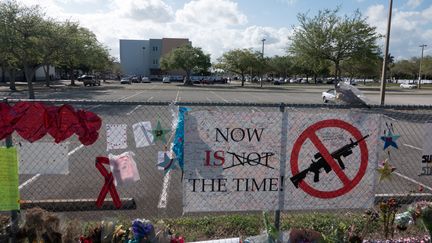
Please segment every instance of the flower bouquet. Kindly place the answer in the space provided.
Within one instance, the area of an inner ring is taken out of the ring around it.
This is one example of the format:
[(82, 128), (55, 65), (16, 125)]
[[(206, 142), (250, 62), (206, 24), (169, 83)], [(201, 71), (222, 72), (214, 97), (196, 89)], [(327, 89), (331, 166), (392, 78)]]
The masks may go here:
[(149, 243), (156, 242), (155, 233), (154, 227), (153, 226), (149, 220), (141, 219), (135, 219), (132, 223), (131, 230), (133, 234), (133, 238), (129, 240), (129, 243)]
[(403, 230), (407, 229), (408, 225), (416, 223), (420, 219), (430, 236), (432, 236), (432, 202), (424, 201), (419, 201), (410, 206), (407, 211), (396, 215), (395, 220), (398, 229)]

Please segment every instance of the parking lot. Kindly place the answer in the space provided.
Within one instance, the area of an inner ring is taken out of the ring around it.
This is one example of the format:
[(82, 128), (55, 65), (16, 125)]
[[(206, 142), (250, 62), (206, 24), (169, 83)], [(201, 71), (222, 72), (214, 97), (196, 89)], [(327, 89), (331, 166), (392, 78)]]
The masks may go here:
[[(145, 83), (120, 84), (119, 81), (109, 81), (97, 87), (84, 87), (82, 82), (75, 81), (79, 85), (75, 87), (65, 86), (70, 82), (64, 81), (54, 85), (50, 88), (42, 87), (36, 89), (36, 98), (47, 99), (74, 99), (107, 100), (148, 101), (173, 101), (196, 102), (222, 102), (273, 103), (302, 104), (319, 104), (323, 103), (321, 93), (333, 87), (332, 85), (295, 84), (279, 85), (266, 84), (262, 89), (258, 84), (252, 85), (248, 84), (244, 87), (240, 87), (240, 82), (223, 85), (196, 85), (192, 87), (186, 87), (179, 83), (163, 83), (159, 82)], [(398, 87), (390, 87), (386, 93), (385, 104), (394, 105), (432, 105), (432, 89), (402, 89)], [(359, 85), (358, 88), (363, 92), (367, 99), (369, 104), (380, 104), (380, 95), (379, 86), (365, 87)], [(19, 87), (20, 92), (11, 92), (4, 86), (0, 86), (0, 96), (14, 98), (27, 98), (28, 95), (24, 86)]]

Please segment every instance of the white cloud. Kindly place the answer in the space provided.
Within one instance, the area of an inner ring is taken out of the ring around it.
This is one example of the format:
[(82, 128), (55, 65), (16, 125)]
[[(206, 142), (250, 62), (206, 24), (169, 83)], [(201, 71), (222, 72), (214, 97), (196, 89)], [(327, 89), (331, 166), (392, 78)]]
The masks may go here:
[(298, 1), (296, 0), (276, 0), (279, 2), (285, 3), (291, 5), (292, 5)]
[(65, 4), (76, 4), (74, 3), (81, 4), (86, 4), (95, 2), (95, 0), (55, 0), (58, 2)]
[(247, 17), (238, 9), (238, 5), (234, 2), (229, 0), (194, 0), (190, 2), (185, 4), (184, 7), (176, 12), (176, 18), (177, 22), (181, 23), (212, 27), (213, 26), (222, 26), (243, 25), (247, 23)]
[[(431, 6), (421, 11), (403, 11), (399, 9), (393, 9), (390, 39), (390, 53), (399, 59), (404, 58), (408, 58), (418, 55), (418, 46), (423, 43), (429, 43), (432, 34), (431, 31), (423, 31), (426, 29), (431, 29), (432, 25), (432, 4)], [(384, 7), (383, 5), (374, 5), (369, 7), (365, 14), (368, 18), (368, 23), (373, 26), (377, 27), (377, 32), (383, 35), (386, 34), (387, 25), (388, 7)], [(382, 48), (384, 44), (384, 37), (380, 42)]]
[(115, 9), (121, 17), (133, 19), (139, 21), (144, 21), (148, 20), (159, 23), (171, 22), (174, 18), (174, 14), (172, 8), (165, 3), (161, 0), (114, 0)]
[(386, 31), (387, 11), (384, 5), (373, 5), (368, 8), (365, 14), (365, 15), (368, 19), (367, 20), (369, 24), (376, 27), (378, 33), (385, 34)]
[(409, 1), (405, 4), (409, 7), (413, 9), (417, 8), (423, 1), (424, 0), (407, 0)]

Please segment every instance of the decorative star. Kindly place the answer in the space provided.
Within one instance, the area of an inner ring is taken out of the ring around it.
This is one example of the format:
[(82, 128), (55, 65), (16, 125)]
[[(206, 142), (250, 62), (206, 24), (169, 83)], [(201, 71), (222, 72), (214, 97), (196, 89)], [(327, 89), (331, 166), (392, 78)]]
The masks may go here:
[(160, 123), (160, 121), (158, 121), (157, 124), (156, 129), (155, 129), (151, 131), (154, 137), (154, 141), (160, 140), (165, 143), (166, 143), (166, 139), (165, 136), (171, 131), (168, 129), (163, 129)]
[(174, 170), (177, 169), (176, 164), (177, 159), (173, 158), (171, 158), (166, 154), (168, 153), (164, 153), (164, 161), (161, 162), (157, 164), (159, 166), (164, 168), (164, 174), (168, 173), (170, 170)]
[(380, 175), (379, 180), (380, 183), (382, 180), (389, 179), (391, 180), (392, 173), (397, 169), (391, 165), (388, 159), (385, 159), (382, 163), (377, 170)]
[(385, 136), (381, 136), (380, 139), (384, 141), (384, 151), (387, 147), (391, 146), (396, 147), (394, 148), (398, 149), (398, 144), (397, 146), (396, 140), (401, 136), (399, 135), (395, 135), (389, 130)]

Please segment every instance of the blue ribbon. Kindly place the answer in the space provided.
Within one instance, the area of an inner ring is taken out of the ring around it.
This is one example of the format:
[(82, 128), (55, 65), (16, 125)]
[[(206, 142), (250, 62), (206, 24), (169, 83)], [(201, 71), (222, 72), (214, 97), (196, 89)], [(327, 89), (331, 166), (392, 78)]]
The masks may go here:
[(184, 121), (185, 113), (191, 110), (190, 108), (184, 107), (179, 107), (178, 120), (178, 122), (173, 143), (173, 147), (172, 149), (175, 154), (180, 168), (181, 168), (182, 172), (184, 171), (184, 155), (183, 151), (184, 147)]

